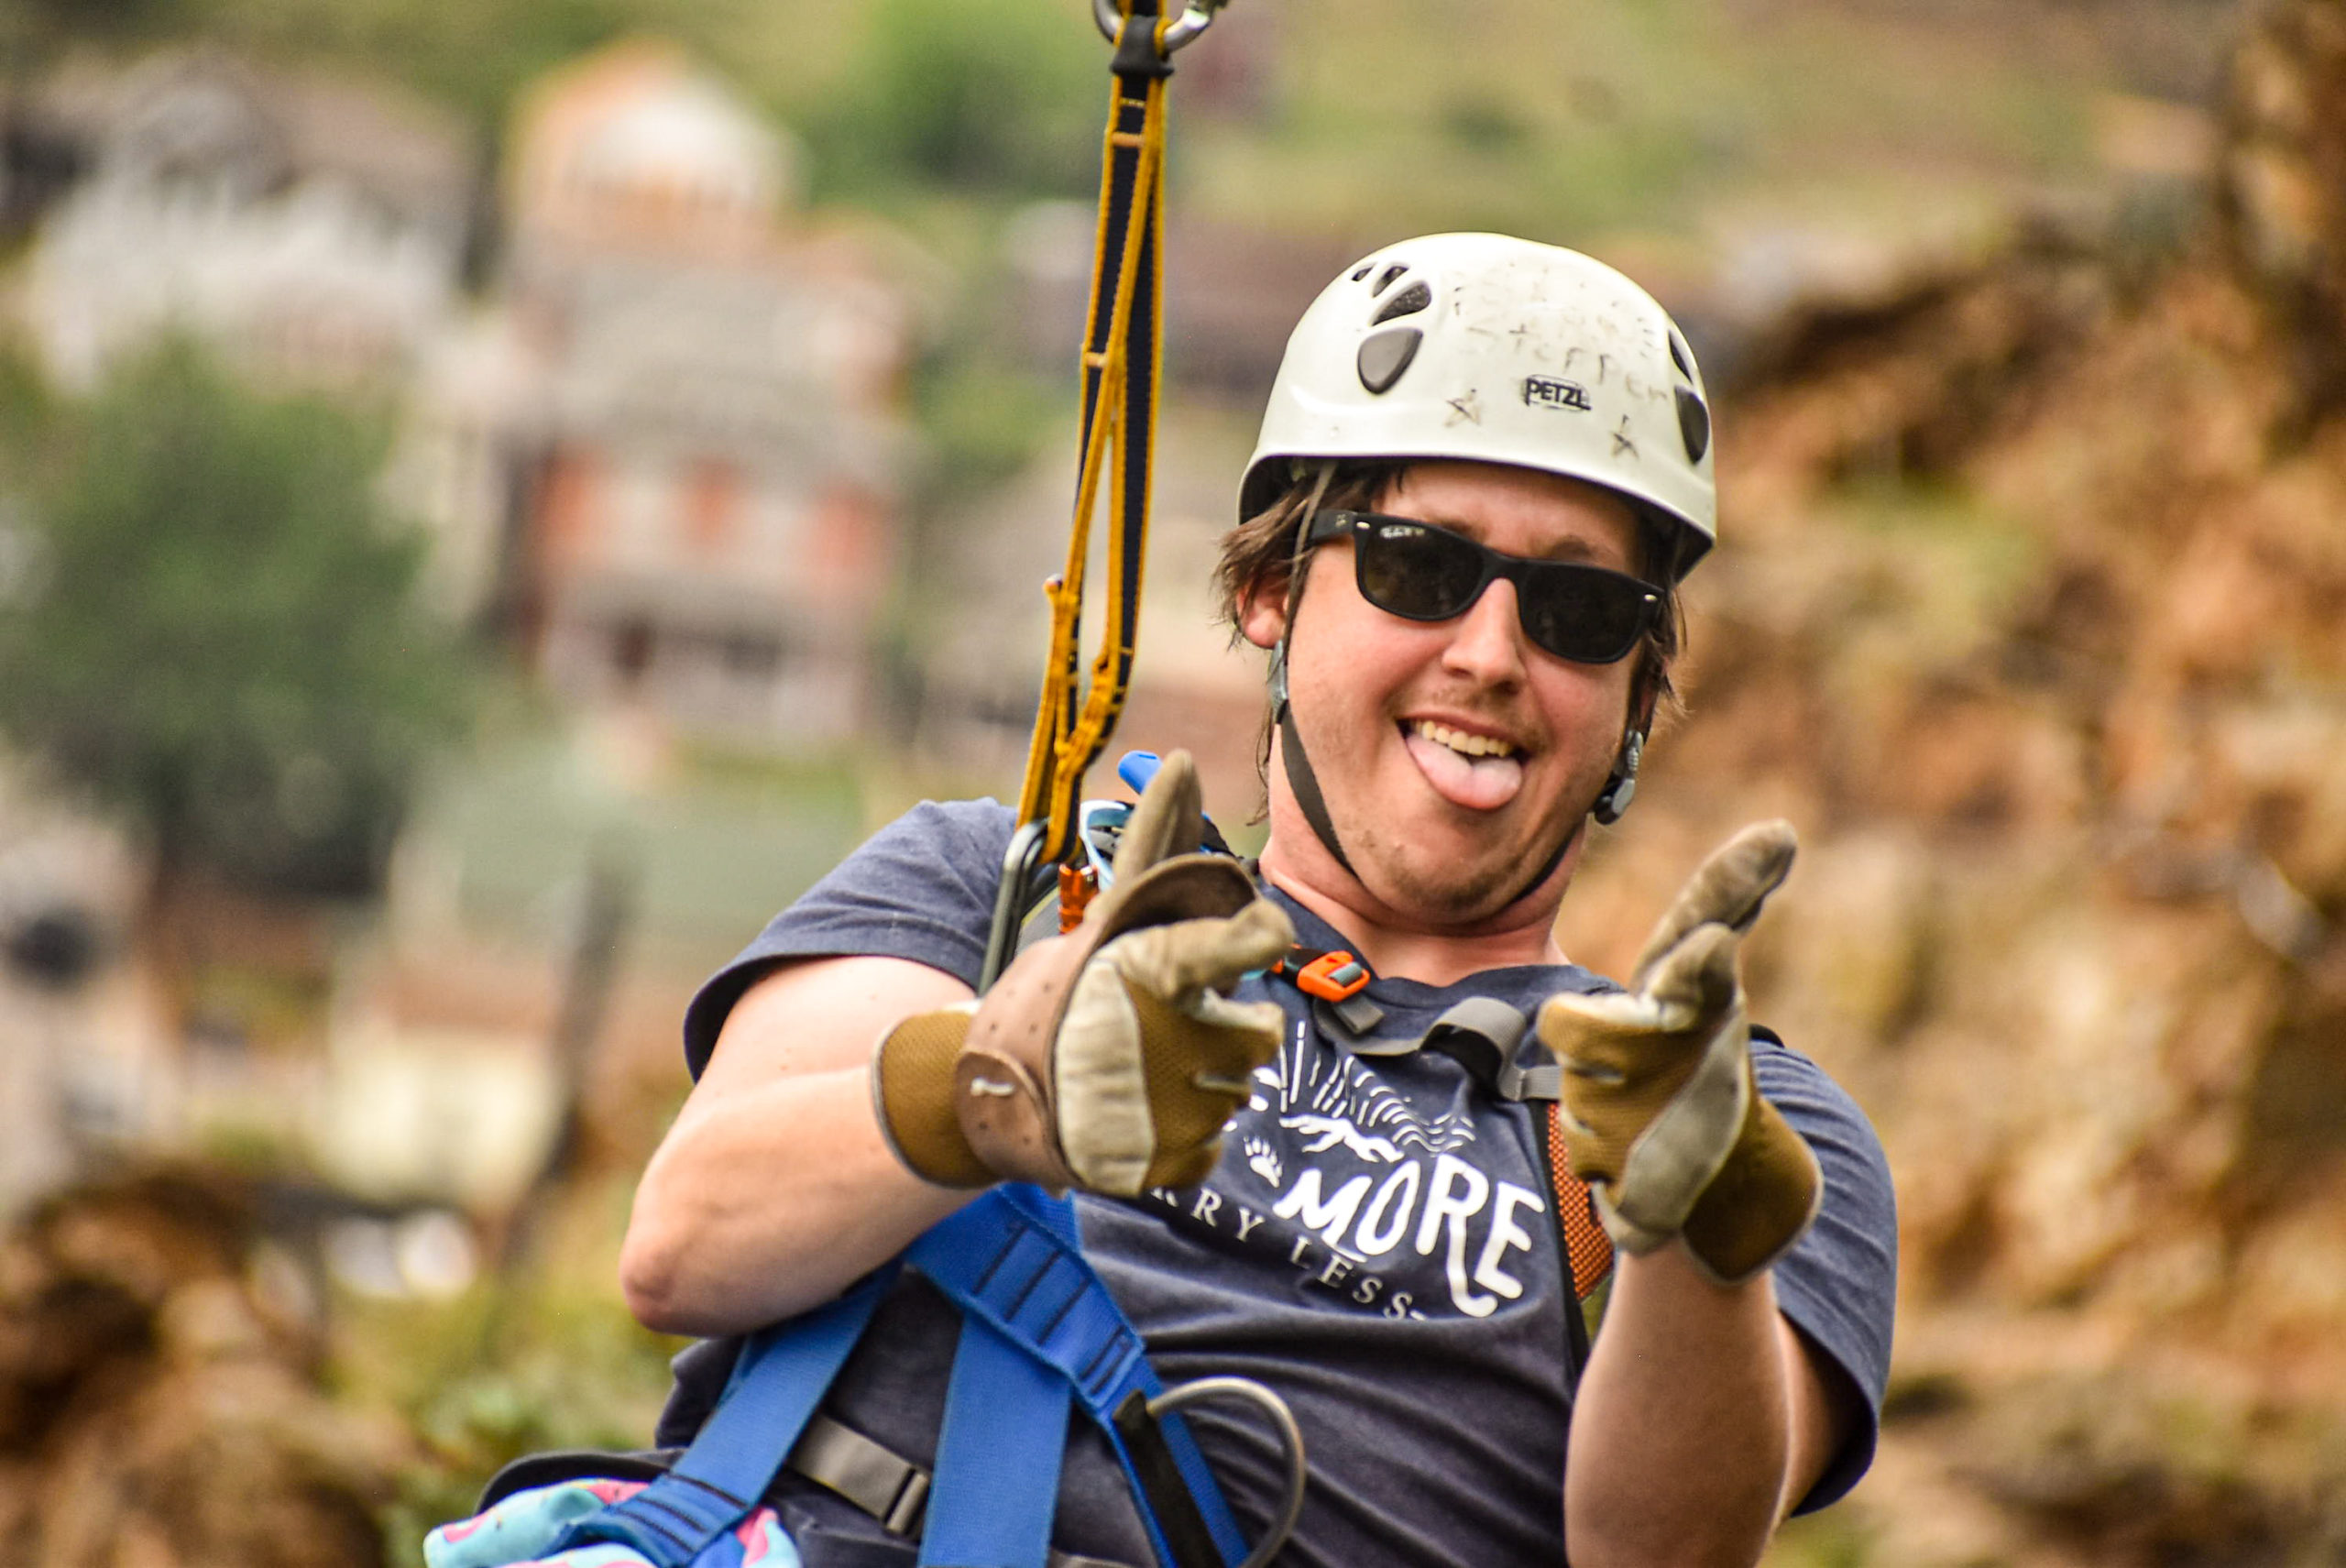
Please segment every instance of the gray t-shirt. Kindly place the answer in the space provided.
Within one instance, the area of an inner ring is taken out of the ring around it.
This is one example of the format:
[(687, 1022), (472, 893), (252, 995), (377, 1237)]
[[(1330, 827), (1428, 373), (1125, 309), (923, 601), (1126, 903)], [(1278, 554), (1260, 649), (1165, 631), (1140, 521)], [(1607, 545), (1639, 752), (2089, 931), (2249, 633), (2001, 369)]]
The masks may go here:
[[(1283, 981), (1245, 981), (1240, 998), (1275, 1000), (1288, 1014), (1281, 1047), (1229, 1129), (1218, 1169), (1202, 1187), (1124, 1201), (1077, 1196), (1087, 1255), (1138, 1330), (1168, 1385), (1225, 1373), (1258, 1378), (1287, 1399), (1306, 1435), (1311, 1478), (1301, 1522), (1281, 1563), (1319, 1565), (1562, 1563), (1562, 1479), (1575, 1376), (1564, 1314), (1571, 1300), (1537, 1108), (1502, 1099), (1451, 1055), (1362, 1056), (1323, 1032), (1306, 1000)], [(697, 1076), (732, 1003), (776, 959), (823, 955), (883, 955), (913, 959), (975, 982), (1012, 814), (997, 802), (925, 804), (880, 833), (781, 916), (694, 999), (685, 1021), (687, 1061)], [(1819, 1220), (1774, 1272), (1781, 1308), (1859, 1389), (1866, 1415), (1803, 1507), (1820, 1508), (1850, 1487), (1870, 1463), (1890, 1348), (1896, 1258), (1891, 1186), (1876, 1135), (1851, 1100), (1807, 1058), (1764, 1036), (1754, 1042), (1757, 1083), (1817, 1151), (1826, 1179)], [(933, 1448), (958, 1319), (930, 1287), (911, 1278), (896, 1287), (826, 1407), (836, 1418), (925, 1463)], [(1056, 1542), (1060, 1550), (1143, 1565), (1151, 1560), (1113, 1458), (1080, 1415), (1072, 1427)], [(1414, 1036), (1461, 999), (1487, 996), (1529, 1014), (1555, 992), (1617, 989), (1578, 967), (1526, 966), (1486, 971), (1449, 988), (1378, 978), (1365, 994), (1386, 1014), (1375, 1037)], [(1251, 1531), (1275, 1511), (1283, 1490), (1277, 1449), (1266, 1422), (1242, 1407), (1194, 1406), (1189, 1417), (1242, 1525)], [(779, 1494), (809, 1568), (911, 1561), (852, 1508), (801, 1482)], [(686, 1353), (659, 1441), (685, 1440), (722, 1384), (729, 1345)], [(1343, 937), (1274, 891), (1308, 948), (1344, 948)], [(1545, 1059), (1529, 1032), (1518, 1062)]]

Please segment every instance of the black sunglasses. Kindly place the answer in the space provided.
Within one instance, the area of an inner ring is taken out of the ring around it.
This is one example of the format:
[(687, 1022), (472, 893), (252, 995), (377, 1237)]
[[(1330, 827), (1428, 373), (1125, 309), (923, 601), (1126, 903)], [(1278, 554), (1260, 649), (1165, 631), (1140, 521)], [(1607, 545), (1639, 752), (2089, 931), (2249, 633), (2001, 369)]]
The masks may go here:
[(1427, 623), (1464, 615), (1495, 578), (1504, 577), (1515, 586), (1522, 630), (1534, 645), (1569, 662), (1597, 664), (1615, 663), (1630, 652), (1661, 611), (1663, 595), (1652, 586), (1629, 575), (1583, 564), (1519, 557), (1498, 553), (1464, 535), (1416, 519), (1325, 508), (1312, 514), (1305, 537), (1310, 545), (1345, 536), (1354, 541), (1356, 581), (1363, 598), (1388, 614)]

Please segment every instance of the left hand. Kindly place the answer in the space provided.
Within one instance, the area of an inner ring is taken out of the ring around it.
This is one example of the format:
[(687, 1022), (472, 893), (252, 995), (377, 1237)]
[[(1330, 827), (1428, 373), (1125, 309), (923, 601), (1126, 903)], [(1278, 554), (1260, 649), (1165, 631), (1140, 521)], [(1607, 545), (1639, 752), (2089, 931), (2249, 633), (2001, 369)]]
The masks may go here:
[(1821, 1195), (1821, 1175), (1813, 1151), (1754, 1088), (1738, 958), (1740, 941), (1790, 868), (1797, 842), (1790, 825), (1778, 821), (1747, 827), (1705, 861), (1657, 926), (1633, 970), (1628, 993), (1555, 995), (1540, 1010), (1538, 1031), (1564, 1069), (1562, 1100), (1573, 1169), (1593, 1190), (1600, 1218), (1617, 1246), (1632, 1254), (1649, 1253), (1679, 1235), (1706, 1276), (1727, 1285), (1751, 1278), (1788, 1250), (1812, 1222)]

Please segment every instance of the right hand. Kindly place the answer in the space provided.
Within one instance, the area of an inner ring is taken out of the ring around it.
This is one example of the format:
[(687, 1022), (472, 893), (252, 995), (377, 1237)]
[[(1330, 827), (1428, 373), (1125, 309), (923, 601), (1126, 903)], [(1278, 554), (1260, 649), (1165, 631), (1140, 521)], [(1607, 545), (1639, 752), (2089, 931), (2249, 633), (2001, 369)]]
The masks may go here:
[(1213, 1168), (1226, 1120), (1247, 1097), (1249, 1077), (1276, 1053), (1283, 1015), (1276, 1003), (1237, 1003), (1226, 994), (1244, 974), (1268, 967), (1293, 943), (1292, 926), (1229, 858), (1174, 851), (1199, 843), (1201, 823), (1196, 772), (1185, 751), (1167, 756), (1126, 827), (1112, 888), (1095, 899), (1077, 928), (1023, 951), (982, 1000), (904, 1020), (882, 1037), (873, 1059), (874, 1102), (893, 1150), (913, 1172), (938, 1185), (973, 1187), (1008, 1179), (1122, 1196), (1200, 1182)]

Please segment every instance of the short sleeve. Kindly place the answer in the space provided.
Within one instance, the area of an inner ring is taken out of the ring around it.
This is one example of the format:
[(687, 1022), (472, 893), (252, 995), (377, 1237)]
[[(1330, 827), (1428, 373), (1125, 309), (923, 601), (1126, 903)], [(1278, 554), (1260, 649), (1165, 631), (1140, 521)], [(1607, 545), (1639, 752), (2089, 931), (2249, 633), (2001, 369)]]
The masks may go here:
[(1003, 860), (1012, 834), (1012, 812), (997, 801), (925, 802), (876, 834), (771, 922), (755, 940), (704, 983), (686, 1009), (684, 1032), (687, 1065), (696, 1080), (705, 1067), (727, 1016), (744, 992), (775, 962), (792, 959), (853, 955), (893, 957), (926, 964), (976, 986)]
[(1780, 1310), (1841, 1368), (1862, 1397), (1862, 1420), (1795, 1511), (1814, 1511), (1841, 1497), (1866, 1473), (1874, 1453), (1890, 1363), (1896, 1287), (1897, 1239), (1894, 1195), (1886, 1157), (1870, 1123), (1847, 1093), (1810, 1059), (1755, 1029), (1753, 1067), (1760, 1092), (1810, 1144), (1824, 1174), (1820, 1211), (1811, 1229), (1773, 1270)]

